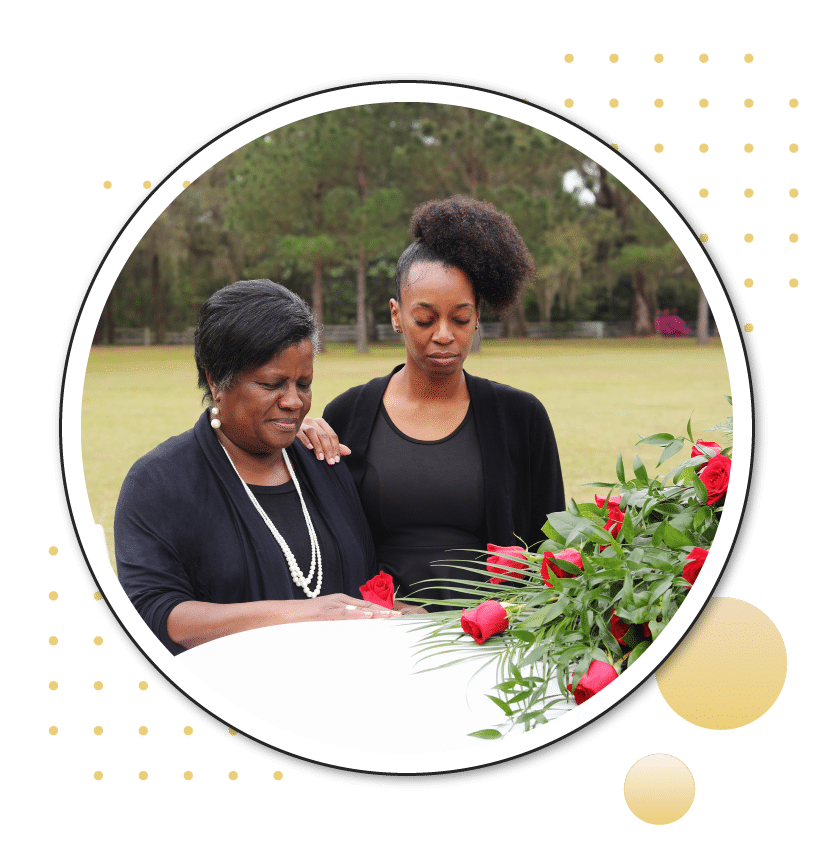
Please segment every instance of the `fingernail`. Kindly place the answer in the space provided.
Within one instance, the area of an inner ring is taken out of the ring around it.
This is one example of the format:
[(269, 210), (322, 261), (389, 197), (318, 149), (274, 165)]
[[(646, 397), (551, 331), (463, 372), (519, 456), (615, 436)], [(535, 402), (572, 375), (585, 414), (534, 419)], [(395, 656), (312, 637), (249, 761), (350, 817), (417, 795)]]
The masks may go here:
[(390, 610), (380, 610), (380, 615), (385, 616), (389, 616), (390, 614)]
[(363, 611), (362, 613), (365, 617), (370, 618), (374, 617), (373, 616), (373, 613), (370, 611)]
[(348, 604), (344, 608), (348, 611), (352, 611), (356, 610), (356, 607), (354, 605)]
[(324, 458), (324, 454), (322, 453), (318, 453), (317, 456), (318, 460), (323, 460)]
[(402, 614), (400, 611), (392, 610), (390, 613), (391, 616), (401, 616)]
[(335, 457), (335, 462), (338, 463), (339, 463), (340, 459), (340, 457), (339, 455)]

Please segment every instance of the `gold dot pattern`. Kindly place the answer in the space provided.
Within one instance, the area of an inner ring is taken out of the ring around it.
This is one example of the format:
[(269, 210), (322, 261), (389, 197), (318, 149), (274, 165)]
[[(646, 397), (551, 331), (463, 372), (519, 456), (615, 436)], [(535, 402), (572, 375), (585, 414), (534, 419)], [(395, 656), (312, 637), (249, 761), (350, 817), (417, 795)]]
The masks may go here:
[(58, 734), (58, 727), (52, 725), (49, 729), (49, 734), (54, 736)]
[(192, 780), (194, 774), (190, 771), (185, 771), (183, 775), (184, 779), (188, 781)]
[(138, 775), (139, 779), (143, 781), (148, 779), (148, 773), (145, 771), (141, 771)]
[(798, 241), (798, 235), (795, 233), (791, 233), (789, 236), (789, 241), (794, 243)]
[(753, 331), (754, 327), (752, 323), (746, 323), (744, 327), (744, 330), (748, 333)]
[(664, 104), (664, 101), (660, 98), (658, 98), (654, 100), (654, 106), (658, 108), (662, 108)]
[(754, 104), (753, 99), (749, 98), (744, 101), (744, 106), (747, 108), (752, 108)]
[(564, 60), (568, 63), (569, 63), (573, 62), (574, 58), (575, 57), (571, 54), (566, 54), (564, 58)]
[(788, 283), (790, 284), (788, 285), (794, 288), (797, 287), (799, 283), (797, 278), (791, 278)]
[(103, 684), (100, 680), (95, 682), (93, 686), (95, 690), (100, 690), (103, 688)]
[(794, 98), (789, 100), (789, 107), (794, 108), (798, 107), (798, 103), (799, 104), (797, 99)]
[(51, 636), (49, 639), (49, 644), (53, 646), (58, 644), (58, 638), (55, 636)]
[(699, 235), (699, 238), (702, 243), (704, 243), (708, 242), (709, 238), (709, 237), (707, 233), (703, 233)]
[(747, 233), (746, 235), (745, 233), (744, 240), (748, 243), (753, 242), (754, 238), (754, 237), (751, 233)]
[(789, 152), (794, 153), (798, 152), (799, 146), (798, 148), (798, 144), (794, 143), (793, 143), (789, 145)]
[(703, 188), (699, 191), (699, 195), (704, 198), (708, 197), (709, 193), (708, 189), (704, 188)]
[(148, 734), (148, 728), (145, 726), (141, 726), (138, 730), (139, 734), (143, 736)]
[(100, 591), (97, 591), (93, 593), (93, 598), (97, 601), (99, 601), (103, 599), (102, 595)]
[(699, 149), (701, 153), (704, 153), (708, 152), (709, 147), (707, 143), (704, 143), (700, 144)]
[(793, 188), (789, 190), (789, 196), (793, 198), (797, 197), (799, 195), (799, 191), (797, 189)]
[(55, 546), (51, 546), (48, 551), (50, 555), (54, 556), (58, 554), (58, 548)]
[(103, 187), (108, 190), (112, 187), (112, 182), (106, 179), (103, 183)]
[[(656, 673), (658, 687), (665, 700), (678, 715), (697, 726), (719, 730), (736, 728), (749, 724), (765, 713), (777, 699), (786, 679), (787, 657), (783, 640), (775, 624), (758, 608), (744, 601), (726, 597), (714, 597), (693, 628), (671, 657)], [(744, 330), (751, 331), (752, 325), (746, 324)]]
[(664, 145), (662, 143), (659, 143), (655, 144), (654, 149), (657, 153), (661, 153), (664, 149)]
[(94, 779), (100, 781), (103, 777), (103, 773), (100, 771), (96, 771), (94, 774)]
[(275, 771), (273, 775), (274, 779), (278, 781), (283, 779), (283, 773), (280, 771)]
[(609, 102), (610, 107), (614, 108), (618, 107), (619, 103), (619, 102), (616, 98), (612, 98)]
[(103, 728), (100, 726), (95, 726), (93, 730), (93, 731), (95, 735), (99, 736), (104, 733), (103, 732)]
[(744, 285), (749, 288), (753, 286), (754, 282), (752, 278), (746, 278), (744, 282)]
[(54, 601), (58, 599), (58, 593), (55, 591), (51, 591), (48, 596), (50, 600)]
[(754, 195), (754, 191), (750, 188), (747, 188), (744, 192), (745, 197), (750, 198)]
[(656, 825), (665, 825), (676, 821), (685, 815), (693, 803), (695, 792), (695, 784), (690, 770), (683, 762), (673, 756), (664, 754), (654, 754), (642, 758), (633, 765), (626, 776), (624, 786), (624, 797), (629, 808), (637, 817), (645, 822)]
[(139, 682), (138, 686), (141, 691), (145, 690), (149, 687), (147, 682), (143, 680)]
[(151, 183), (149, 180), (145, 180), (143, 183), (143, 185), (144, 189), (148, 189), (151, 187)]
[(238, 733), (235, 729), (231, 728), (230, 727), (228, 731), (231, 736), (237, 735)]
[(183, 731), (185, 735), (190, 735), (194, 732), (193, 731), (192, 727), (189, 726), (185, 726)]
[(704, 108), (708, 107), (709, 103), (708, 99), (704, 98), (702, 98), (699, 102), (699, 106), (703, 108)]
[(611, 144), (612, 148), (613, 148), (618, 151), (619, 149), (619, 144), (615, 143), (613, 143)]
[(754, 148), (752, 144), (751, 143), (747, 143), (744, 147), (744, 151), (748, 153), (752, 152)]
[(751, 54), (746, 54), (744, 57), (744, 61), (750, 64), (753, 60), (753, 55)]
[(709, 58), (707, 54), (701, 54), (699, 57), (700, 63), (704, 63), (708, 62), (708, 58)]
[(231, 780), (236, 780), (238, 777), (238, 773), (235, 771), (230, 771), (227, 777)]
[(183, 181), (182, 187), (186, 189), (186, 188), (190, 186), (191, 182), (187, 180)]
[(54, 681), (50, 681), (48, 686), (50, 690), (57, 690), (58, 686), (57, 682), (53, 680)]
[(613, 63), (614, 63), (618, 62), (619, 58), (620, 57), (616, 54), (611, 54), (609, 57), (609, 61)]
[(103, 643), (103, 639), (101, 636), (97, 636), (93, 639), (93, 643), (97, 646), (99, 646)]
[(573, 107), (574, 103), (574, 100), (570, 98), (567, 98), (564, 102), (565, 107), (569, 108)]
[(654, 57), (654, 61), (658, 63), (662, 63), (664, 59), (663, 55), (658, 53)]

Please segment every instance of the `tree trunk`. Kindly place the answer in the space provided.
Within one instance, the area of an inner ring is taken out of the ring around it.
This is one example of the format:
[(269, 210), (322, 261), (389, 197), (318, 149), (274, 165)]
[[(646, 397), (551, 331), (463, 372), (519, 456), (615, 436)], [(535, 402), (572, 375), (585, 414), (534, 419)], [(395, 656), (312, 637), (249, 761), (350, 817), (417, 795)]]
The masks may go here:
[(697, 320), (697, 346), (707, 346), (709, 343), (709, 307), (702, 287), (699, 292)]
[(160, 261), (158, 251), (154, 250), (151, 261), (151, 283), (153, 306), (155, 344), (160, 345), (164, 344), (166, 340), (166, 304), (160, 270)]
[(642, 271), (636, 269), (632, 274), (632, 279), (634, 295), (632, 313), (632, 332), (635, 337), (651, 336), (654, 332), (654, 318), (649, 305), (649, 297), (645, 287), (645, 277)]
[(526, 322), (525, 322), (523, 301), (521, 299), (503, 316), (503, 325), (502, 336), (513, 338), (523, 338), (527, 336)]
[(114, 345), (114, 328), (112, 310), (112, 293), (106, 301), (93, 338), (93, 344), (101, 345), (103, 344), (110, 345)]
[(539, 316), (540, 322), (546, 325), (550, 325), (550, 314), (555, 295), (546, 282), (537, 276), (536, 283), (536, 289), (537, 299), (539, 306)]
[(314, 267), (314, 271), (312, 297), (312, 310), (316, 321), (320, 329), (319, 346), (319, 352), (325, 352), (325, 345), (323, 335), (323, 329), (324, 325), (323, 316), (323, 259), (319, 257), (315, 260)]
[[(360, 242), (357, 275), (357, 338), (356, 353), (363, 354), (368, 354), (368, 340), (366, 310), (366, 270), (367, 258), (365, 244)], [(361, 203), (365, 205), (368, 195), (362, 142), (358, 145), (357, 178)], [(361, 222), (361, 228), (365, 229), (365, 222)], [(362, 229), (361, 236), (365, 235)]]

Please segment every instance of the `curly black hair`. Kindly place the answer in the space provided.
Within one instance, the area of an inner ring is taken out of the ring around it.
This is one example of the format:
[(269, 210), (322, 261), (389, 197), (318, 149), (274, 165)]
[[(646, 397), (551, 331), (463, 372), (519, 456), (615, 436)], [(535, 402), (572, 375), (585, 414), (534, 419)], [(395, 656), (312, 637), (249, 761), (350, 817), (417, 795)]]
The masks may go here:
[(487, 202), (457, 195), (444, 200), (431, 200), (416, 207), (412, 216), (410, 232), (416, 239), (402, 254), (397, 262), (395, 280), (397, 301), (401, 301), (401, 287), (405, 285), (412, 266), (419, 263), (439, 263), (462, 270), (471, 280), (478, 305), (483, 299), (496, 314), (503, 314), (515, 304), (525, 283), (535, 272), (534, 261), (511, 218)]

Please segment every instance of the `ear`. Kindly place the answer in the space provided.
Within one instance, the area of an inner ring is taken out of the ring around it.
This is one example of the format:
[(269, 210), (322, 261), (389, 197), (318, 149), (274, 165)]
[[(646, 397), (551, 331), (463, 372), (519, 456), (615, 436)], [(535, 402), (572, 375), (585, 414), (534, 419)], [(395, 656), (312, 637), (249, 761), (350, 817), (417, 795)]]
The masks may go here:
[(206, 370), (205, 374), (212, 397), (214, 404), (216, 404), (218, 391), (217, 390), (211, 375)]
[(389, 302), (391, 315), (391, 323), (396, 332), (400, 333), (402, 329), (401, 317), (399, 304), (395, 298), (390, 298)]

